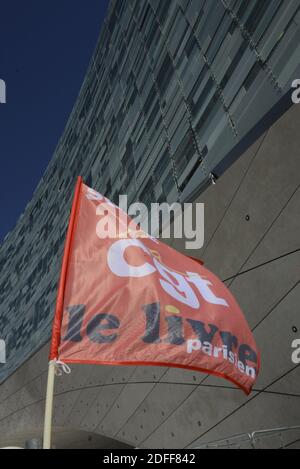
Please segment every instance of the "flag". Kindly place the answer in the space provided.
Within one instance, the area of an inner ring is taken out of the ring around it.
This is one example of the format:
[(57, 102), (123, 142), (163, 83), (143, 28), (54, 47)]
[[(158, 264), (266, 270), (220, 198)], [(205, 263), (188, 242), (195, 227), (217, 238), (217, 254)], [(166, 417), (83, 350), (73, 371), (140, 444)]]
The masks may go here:
[(51, 341), (50, 360), (57, 359), (66, 363), (81, 363), (111, 365), (153, 365), (191, 369), (225, 378), (249, 394), (259, 372), (260, 360), (255, 340), (240, 308), (230, 291), (217, 277), (198, 262), (184, 255), (144, 232), (119, 208), (105, 197), (87, 186), (78, 178), (65, 246)]

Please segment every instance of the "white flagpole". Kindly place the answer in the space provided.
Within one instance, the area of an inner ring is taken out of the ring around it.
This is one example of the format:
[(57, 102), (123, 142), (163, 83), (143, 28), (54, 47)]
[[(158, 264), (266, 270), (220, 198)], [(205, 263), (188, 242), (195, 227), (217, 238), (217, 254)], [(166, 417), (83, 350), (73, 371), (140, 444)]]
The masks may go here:
[(51, 449), (51, 435), (52, 425), (53, 403), (54, 392), (55, 372), (55, 361), (51, 360), (49, 363), (48, 370), (47, 389), (46, 396), (45, 413), (44, 424), (43, 445), (43, 449)]
[(68, 266), (68, 262), (71, 248), (72, 236), (74, 227), (77, 208), (81, 190), (81, 186), (83, 182), (81, 177), (78, 176), (72, 206), (65, 244), (64, 252), (57, 296), (54, 319), (52, 330), (52, 336), (50, 350), (50, 358), (48, 371), (47, 390), (46, 394), (45, 413), (43, 443), (43, 449), (51, 449), (51, 436), (52, 422), (53, 406), (55, 371), (58, 364), (63, 365), (63, 371), (69, 373), (70, 371), (68, 367), (63, 363), (57, 360), (58, 350), (60, 339), (60, 331), (63, 313), (64, 293)]

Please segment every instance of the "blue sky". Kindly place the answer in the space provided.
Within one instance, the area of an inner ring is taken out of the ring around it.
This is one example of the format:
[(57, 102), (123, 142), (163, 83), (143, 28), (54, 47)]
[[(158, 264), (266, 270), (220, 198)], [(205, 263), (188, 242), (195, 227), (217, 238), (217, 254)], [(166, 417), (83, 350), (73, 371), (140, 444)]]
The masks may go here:
[(0, 6), (0, 79), (5, 80), (7, 89), (7, 104), (0, 104), (0, 243), (9, 230), (13, 229), (20, 215), (24, 210), (49, 162), (61, 135), (79, 91), (100, 31), (107, 10), (108, 0), (25, 0), (4, 0)]

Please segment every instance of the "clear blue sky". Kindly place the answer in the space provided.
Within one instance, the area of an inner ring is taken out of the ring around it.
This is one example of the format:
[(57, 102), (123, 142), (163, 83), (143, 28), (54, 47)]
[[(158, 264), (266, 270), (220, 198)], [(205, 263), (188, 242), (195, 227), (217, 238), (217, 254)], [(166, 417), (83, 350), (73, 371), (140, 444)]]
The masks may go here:
[(0, 79), (5, 80), (7, 88), (7, 104), (0, 104), (0, 243), (8, 231), (13, 229), (20, 215), (24, 210), (49, 162), (61, 135), (79, 91), (100, 31), (107, 10), (108, 0), (2, 0), (0, 6)]

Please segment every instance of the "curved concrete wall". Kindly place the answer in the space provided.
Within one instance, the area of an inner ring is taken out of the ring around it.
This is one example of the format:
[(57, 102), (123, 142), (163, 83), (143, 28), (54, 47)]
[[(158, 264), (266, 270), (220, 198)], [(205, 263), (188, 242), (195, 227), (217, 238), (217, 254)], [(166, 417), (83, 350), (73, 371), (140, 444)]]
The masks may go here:
[[(252, 328), (262, 354), (262, 370), (255, 388), (249, 397), (223, 380), (193, 372), (155, 367), (128, 367), (72, 366), (72, 374), (56, 379), (54, 422), (55, 429), (65, 429), (70, 432), (83, 431), (113, 439), (115, 447), (125, 443), (136, 447), (155, 448), (194, 447), (242, 432), (300, 424), (300, 367), (291, 362), (291, 341), (300, 336), (299, 306), (300, 290), (300, 171), (299, 146), (300, 106), (294, 106), (261, 137), (217, 182), (216, 186), (210, 186), (198, 199), (206, 204), (206, 243), (199, 257), (227, 283), (241, 305)], [(17, 435), (33, 434), (40, 438), (42, 429), (47, 368), (47, 344), (0, 386), (0, 443), (9, 441), (12, 445)], [(292, 431), (282, 435), (284, 445), (299, 447), (300, 432)], [(260, 443), (266, 446), (280, 446), (282, 442), (278, 436)], [(172, 245), (183, 252), (183, 241), (177, 239)], [(298, 334), (293, 331), (296, 326)]]

